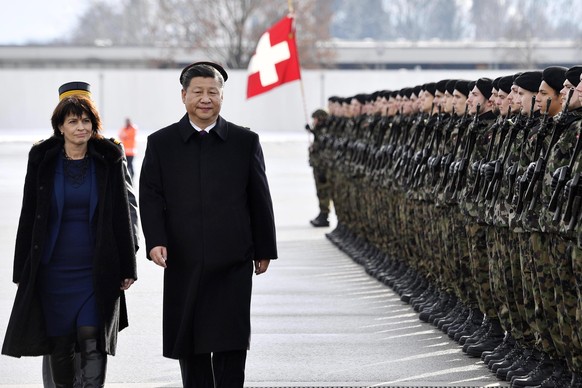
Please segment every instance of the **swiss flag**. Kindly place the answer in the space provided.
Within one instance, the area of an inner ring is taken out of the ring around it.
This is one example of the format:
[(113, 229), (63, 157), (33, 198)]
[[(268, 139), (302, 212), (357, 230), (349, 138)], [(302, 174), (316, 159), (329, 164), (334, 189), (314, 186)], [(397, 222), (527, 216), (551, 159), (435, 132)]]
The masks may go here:
[(257, 45), (255, 53), (251, 59), (249, 64), (248, 73), (247, 98), (255, 96), (268, 91), (278, 86), (301, 78), (300, 73), (300, 67), (295, 40), (295, 34), (292, 17), (286, 16), (274, 25), (262, 35)]

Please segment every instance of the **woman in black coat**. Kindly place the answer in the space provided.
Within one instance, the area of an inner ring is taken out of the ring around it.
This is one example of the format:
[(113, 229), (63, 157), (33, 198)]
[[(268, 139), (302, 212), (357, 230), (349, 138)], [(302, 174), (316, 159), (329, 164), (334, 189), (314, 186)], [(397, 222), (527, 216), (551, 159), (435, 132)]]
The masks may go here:
[(93, 102), (87, 96), (71, 95), (61, 99), (52, 116), (54, 136), (33, 146), (30, 152), (24, 188), (24, 194), (16, 241), (13, 281), (19, 285), (2, 350), (3, 354), (17, 357), (50, 354), (53, 377), (56, 387), (71, 387), (73, 383), (73, 365), (75, 346), (80, 348), (84, 382), (90, 386), (102, 386), (105, 378), (106, 354), (115, 355), (117, 333), (128, 325), (124, 294), (136, 278), (135, 248), (124, 171), (122, 146), (100, 136), (101, 122)]

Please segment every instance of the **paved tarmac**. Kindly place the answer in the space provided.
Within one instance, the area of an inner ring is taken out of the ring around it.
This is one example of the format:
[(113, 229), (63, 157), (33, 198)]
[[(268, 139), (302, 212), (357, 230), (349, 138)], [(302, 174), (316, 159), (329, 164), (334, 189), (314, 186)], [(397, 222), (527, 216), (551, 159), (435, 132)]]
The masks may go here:
[[(255, 278), (252, 311), (253, 334), (247, 364), (246, 387), (352, 387), (375, 386), (398, 387), (470, 387), (503, 386), (479, 360), (466, 356), (457, 344), (431, 325), (421, 322), (416, 312), (388, 288), (367, 275), (363, 269), (331, 244), (324, 235), (333, 228), (312, 228), (307, 221), (317, 214), (317, 204), (311, 171), (307, 162), (307, 136), (294, 136), (286, 138), (263, 136), (263, 144), (276, 216), (280, 259), (272, 263), (267, 273)], [(178, 362), (161, 357), (162, 270), (146, 260), (142, 250), (138, 254), (138, 280), (127, 293), (130, 327), (120, 333), (117, 356), (109, 358), (106, 387), (151, 388), (182, 387)], [(3, 339), (16, 288), (11, 282), (14, 240), (20, 207), (27, 154), (31, 143), (0, 143), (0, 286), (0, 339)], [(0, 388), (42, 388), (40, 358), (15, 358), (0, 356)], [(137, 157), (135, 166), (139, 169), (140, 161)]]

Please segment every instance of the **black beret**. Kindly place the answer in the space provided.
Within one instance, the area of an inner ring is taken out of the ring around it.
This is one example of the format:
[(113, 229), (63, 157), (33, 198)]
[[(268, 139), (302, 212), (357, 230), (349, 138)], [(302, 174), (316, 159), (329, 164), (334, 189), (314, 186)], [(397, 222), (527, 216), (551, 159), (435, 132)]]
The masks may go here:
[(520, 74), (516, 79), (515, 77), (514, 83), (518, 86), (524, 89), (534, 93), (538, 92), (542, 79), (542, 71), (528, 71)]
[(60, 86), (58, 90), (59, 96), (59, 101), (68, 96), (77, 94), (83, 95), (90, 96), (90, 84), (80, 81), (69, 82), (64, 84)]
[(493, 81), (489, 78), (482, 77), (484, 78), (479, 78), (476, 82), (476, 86), (479, 91), (483, 94), (486, 99), (490, 98), (492, 94), (493, 85)]
[(462, 94), (467, 97), (469, 96), (470, 89), (469, 88), (470, 81), (464, 80), (457, 80), (454, 88), (455, 89)]
[(185, 72), (189, 69), (197, 65), (207, 65), (212, 67), (216, 69), (222, 76), (224, 81), (228, 80), (228, 75), (224, 68), (220, 65), (216, 63), (207, 61), (199, 61), (201, 62), (196, 62), (189, 65), (184, 68), (181, 73), (179, 79), (181, 84)]
[(453, 79), (454, 80), (448, 80), (446, 83), (446, 91), (450, 94), (452, 95), (454, 91), (457, 80)]
[(380, 93), (380, 94), (383, 98), (388, 99), (390, 98), (393, 92), (389, 90), (382, 90)]
[(401, 96), (408, 98), (410, 98), (413, 92), (413, 88), (408, 87), (401, 90)]
[(422, 85), (418, 85), (413, 88), (413, 93), (418, 97), (420, 94), (421, 89), (422, 91)]
[(436, 90), (444, 94), (446, 91), (446, 85), (449, 80), (448, 80), (444, 79), (446, 80), (441, 80), (437, 82), (436, 83)]
[(368, 98), (368, 95), (366, 94), (358, 94), (354, 96), (353, 95), (352, 99), (356, 99), (360, 104), (365, 104)]
[(553, 89), (554, 89), (558, 94), (563, 87), (563, 84), (566, 78), (566, 74), (567, 68), (559, 66), (551, 66), (544, 69), (542, 73), (542, 80), (544, 81)]
[(493, 81), (493, 89), (498, 90), (499, 90), (499, 82), (502, 77), (501, 76), (496, 78)]
[(511, 92), (511, 88), (513, 84), (513, 75), (508, 75), (510, 76), (505, 76), (500, 78), (498, 85), (498, 90), (504, 92), (508, 94)]
[(469, 93), (470, 94), (473, 89), (476, 85), (477, 81), (476, 80), (474, 81), (469, 81), (468, 87)]
[(396, 90), (392, 92), (390, 96), (392, 98), (397, 98), (398, 95), (400, 95), (400, 90)]
[(577, 65), (570, 68), (566, 71), (566, 77), (571, 84), (575, 86), (579, 84), (580, 80), (580, 76), (582, 73), (582, 65)]
[(436, 83), (432, 82), (431, 82), (423, 85), (422, 88), (423, 90), (428, 92), (433, 96), (435, 95), (436, 89)]
[(514, 83), (516, 79), (522, 74), (524, 73), (522, 72), (518, 72), (516, 73), (512, 76), (513, 78)]

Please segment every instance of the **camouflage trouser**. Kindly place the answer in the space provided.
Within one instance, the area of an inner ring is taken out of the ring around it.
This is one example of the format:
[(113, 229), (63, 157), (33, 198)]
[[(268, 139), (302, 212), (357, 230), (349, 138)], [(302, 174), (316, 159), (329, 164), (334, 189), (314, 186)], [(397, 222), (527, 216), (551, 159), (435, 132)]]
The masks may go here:
[(577, 296), (576, 321), (575, 329), (576, 329), (579, 340), (582, 342), (582, 249), (575, 244), (574, 242), (571, 246), (571, 259), (573, 274), (575, 279), (576, 285), (575, 289)]
[(469, 248), (470, 265), (472, 278), (476, 288), (479, 308), (488, 318), (497, 318), (497, 313), (492, 298), (489, 275), (489, 264), (487, 244), (486, 233), (486, 226), (480, 225), (475, 222), (466, 223), (466, 229)]
[(520, 260), (520, 251), (518, 235), (507, 228), (499, 228), (497, 237), (502, 251), (505, 251), (505, 257), (502, 265), (505, 269), (505, 277), (507, 293), (507, 300), (509, 308), (509, 314), (511, 322), (511, 333), (514, 339), (524, 345), (530, 347), (535, 346), (535, 337), (526, 317), (524, 302), (524, 295), (522, 274)]
[(327, 214), (330, 212), (331, 195), (332, 187), (331, 182), (328, 180), (327, 175), (323, 169), (317, 167), (313, 167), (313, 173), (315, 182), (316, 192), (318, 198), (319, 204), (319, 208), (320, 212)]
[(508, 281), (511, 285), (511, 269), (507, 252), (505, 235), (507, 234), (507, 228), (498, 228), (490, 226), (487, 229), (487, 243), (489, 255), (489, 272), (493, 302), (496, 308), (498, 317), (504, 330), (511, 332), (511, 321), (509, 308), (513, 301), (509, 300)]
[(477, 291), (473, 279), (471, 269), (469, 253), (469, 244), (465, 227), (467, 219), (459, 211), (458, 207), (452, 207), (450, 211), (451, 219), (450, 228), (453, 241), (453, 247), (455, 264), (461, 290), (461, 299), (467, 308), (478, 308)]
[(432, 245), (436, 252), (438, 264), (436, 265), (438, 273), (437, 277), (438, 281), (438, 287), (448, 293), (453, 293), (459, 297), (460, 295), (460, 288), (458, 285), (458, 277), (455, 272), (454, 258), (452, 248), (453, 239), (450, 232), (450, 219), (447, 208), (433, 206), (432, 209), (434, 222), (432, 223), (433, 229), (434, 241)]
[(552, 274), (557, 277), (553, 279), (555, 294), (555, 301), (557, 308), (557, 321), (561, 336), (561, 342), (564, 347), (566, 360), (571, 369), (578, 372), (582, 371), (582, 348), (576, 327), (577, 301), (578, 295), (576, 289), (576, 281), (572, 264), (571, 243), (560, 236), (556, 234), (550, 234), (550, 257), (552, 261), (551, 266), (554, 270)]
[[(549, 256), (548, 236), (538, 232), (520, 234), (522, 268), (524, 272), (524, 299), (526, 303), (526, 314), (528, 314), (528, 320), (539, 336), (536, 343), (542, 350), (553, 358), (558, 358), (561, 353), (563, 357), (563, 347), (561, 342), (557, 320), (555, 300), (552, 285), (553, 280), (551, 264)], [(533, 298), (534, 307), (533, 318), (531, 314), (529, 298)], [(527, 291), (531, 291), (531, 295), (526, 295)]]

